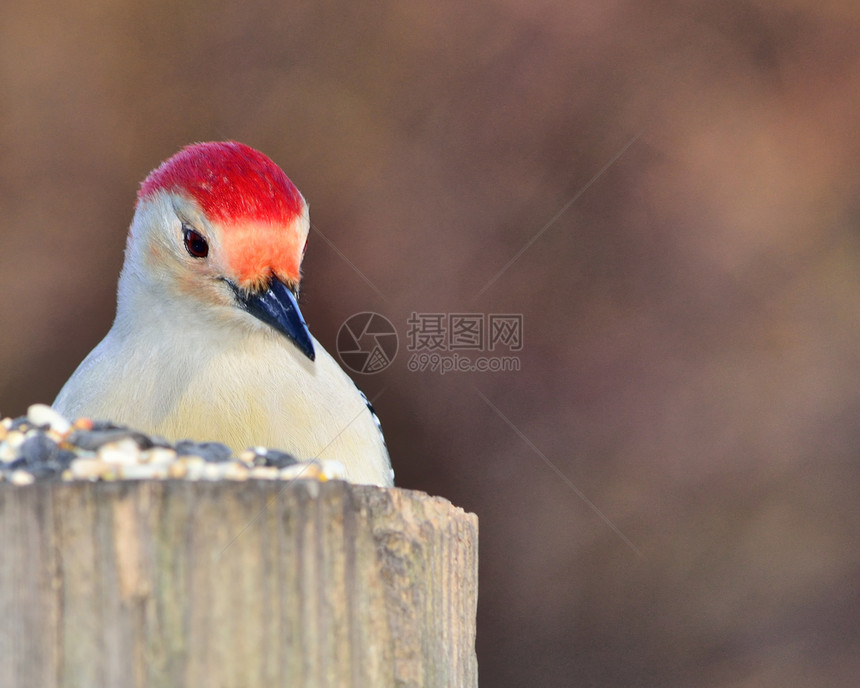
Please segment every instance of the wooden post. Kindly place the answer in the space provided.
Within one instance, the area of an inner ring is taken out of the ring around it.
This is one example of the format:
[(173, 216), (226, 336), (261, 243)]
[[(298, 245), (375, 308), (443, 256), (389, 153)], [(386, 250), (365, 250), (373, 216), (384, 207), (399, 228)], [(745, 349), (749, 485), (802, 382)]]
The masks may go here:
[(62, 687), (289, 687), (476, 686), (475, 623), (477, 593), (477, 517), (425, 493), (332, 482), (298, 481), (286, 483), (257, 480), (239, 483), (164, 481), (73, 483), (0, 484), (0, 685), (5, 688)]

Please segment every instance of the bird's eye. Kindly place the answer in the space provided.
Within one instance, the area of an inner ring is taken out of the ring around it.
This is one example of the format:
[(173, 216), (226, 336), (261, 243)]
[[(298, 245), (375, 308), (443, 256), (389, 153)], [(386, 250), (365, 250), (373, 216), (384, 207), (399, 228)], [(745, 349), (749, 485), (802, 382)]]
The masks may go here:
[(209, 247), (207, 241), (201, 234), (186, 226), (183, 226), (184, 245), (189, 254), (193, 257), (198, 258), (204, 258), (208, 255)]

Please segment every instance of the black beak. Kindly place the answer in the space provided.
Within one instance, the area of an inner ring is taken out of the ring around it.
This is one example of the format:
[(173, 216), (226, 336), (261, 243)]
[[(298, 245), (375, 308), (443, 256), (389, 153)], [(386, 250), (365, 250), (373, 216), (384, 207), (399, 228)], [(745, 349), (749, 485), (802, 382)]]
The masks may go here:
[(297, 303), (295, 295), (287, 285), (273, 276), (267, 288), (259, 291), (243, 292), (234, 287), (238, 301), (243, 309), (286, 336), (311, 360), (315, 360), (315, 352), (309, 331)]

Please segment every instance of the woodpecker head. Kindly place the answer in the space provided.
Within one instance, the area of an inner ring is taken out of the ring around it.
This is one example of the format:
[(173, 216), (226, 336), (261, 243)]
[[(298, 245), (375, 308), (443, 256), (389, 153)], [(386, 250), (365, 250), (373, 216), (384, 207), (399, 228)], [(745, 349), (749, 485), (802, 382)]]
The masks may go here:
[(308, 205), (291, 181), (271, 159), (246, 145), (230, 141), (193, 144), (183, 149), (152, 171), (140, 187), (135, 216), (130, 230), (119, 296), (118, 313), (123, 311), (123, 301), (132, 299), (136, 290), (142, 289), (162, 302), (179, 302), (206, 317), (246, 326), (269, 326), (290, 339), (309, 359), (314, 360), (313, 343), (297, 303), (301, 262), (309, 230)]

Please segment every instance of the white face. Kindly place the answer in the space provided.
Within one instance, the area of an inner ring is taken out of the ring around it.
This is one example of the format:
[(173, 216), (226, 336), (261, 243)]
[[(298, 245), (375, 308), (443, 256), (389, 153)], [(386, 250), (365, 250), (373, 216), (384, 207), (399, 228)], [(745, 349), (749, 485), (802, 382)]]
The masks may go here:
[(294, 290), (298, 287), (299, 267), (309, 229), (307, 209), (288, 227), (277, 228), (251, 223), (235, 225), (225, 228), (208, 220), (194, 201), (174, 193), (159, 191), (140, 202), (130, 229), (123, 272), (120, 281), (118, 314), (126, 309), (126, 303), (145, 298), (147, 303), (134, 305), (139, 317), (143, 309), (162, 311), (166, 308), (221, 323), (229, 322), (257, 328), (263, 325), (237, 305), (236, 290), (249, 291), (266, 285), (273, 274)]
[[(131, 227), (127, 244), (124, 272), (129, 271), (135, 280), (175, 298), (188, 298), (216, 305), (232, 305), (232, 291), (224, 281), (229, 275), (219, 229), (209, 223), (199, 211), (194, 202), (162, 191), (140, 202)], [(189, 230), (205, 242), (206, 254), (200, 258), (192, 255), (186, 245)]]

